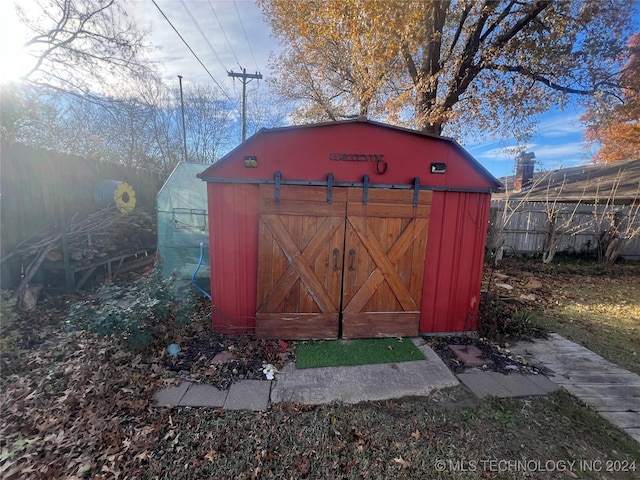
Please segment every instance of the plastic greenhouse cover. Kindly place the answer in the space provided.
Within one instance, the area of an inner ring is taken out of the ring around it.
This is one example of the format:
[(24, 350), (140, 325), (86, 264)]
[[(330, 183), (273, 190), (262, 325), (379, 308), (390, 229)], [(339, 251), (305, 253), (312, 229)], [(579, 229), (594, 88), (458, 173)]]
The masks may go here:
[(196, 176), (207, 168), (209, 164), (179, 162), (161, 189), (156, 198), (158, 226), (158, 249), (162, 262), (163, 273), (167, 275), (174, 274), (181, 280), (190, 280), (200, 261), (200, 244), (203, 243), (203, 259), (196, 278), (198, 285), (208, 289), (209, 285), (208, 227), (207, 208), (207, 184)]

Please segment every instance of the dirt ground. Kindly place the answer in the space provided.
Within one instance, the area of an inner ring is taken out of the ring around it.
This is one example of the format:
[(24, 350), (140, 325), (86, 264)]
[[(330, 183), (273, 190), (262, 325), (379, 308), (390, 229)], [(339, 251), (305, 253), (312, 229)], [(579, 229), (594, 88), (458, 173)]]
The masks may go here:
[[(350, 405), (334, 404), (316, 407), (293, 404), (279, 404), (262, 413), (183, 408), (161, 409), (153, 408), (153, 392), (185, 378), (224, 385), (237, 378), (258, 378), (264, 362), (279, 364), (292, 358), (291, 345), (256, 340), (250, 337), (219, 337), (207, 332), (208, 320), (198, 311), (194, 322), (173, 338), (184, 347), (184, 356), (172, 361), (162, 345), (136, 355), (112, 339), (65, 329), (64, 320), (72, 297), (50, 296), (37, 311), (20, 316), (13, 354), (3, 359), (0, 389), (2, 408), (0, 427), (0, 476), (4, 479), (111, 478), (524, 478), (637, 478), (640, 467), (640, 446), (571, 396), (561, 392), (545, 398), (478, 401), (462, 387), (434, 393), (431, 397)], [(495, 294), (488, 310), (498, 317), (516, 313), (517, 322), (500, 321), (500, 331), (538, 332), (538, 326), (574, 328), (576, 338), (594, 342), (613, 357), (619, 351), (599, 339), (602, 331), (616, 327), (617, 319), (625, 319), (619, 337), (620, 353), (637, 347), (638, 318), (639, 299), (638, 268), (623, 265), (607, 271), (571, 264), (543, 270), (537, 263), (506, 260), (497, 270), (485, 272), (486, 290)], [(511, 339), (501, 335), (490, 348), (503, 355)], [(214, 367), (211, 358), (224, 350), (234, 357)], [(496, 287), (496, 281), (514, 288)], [(637, 365), (632, 357), (626, 367)]]

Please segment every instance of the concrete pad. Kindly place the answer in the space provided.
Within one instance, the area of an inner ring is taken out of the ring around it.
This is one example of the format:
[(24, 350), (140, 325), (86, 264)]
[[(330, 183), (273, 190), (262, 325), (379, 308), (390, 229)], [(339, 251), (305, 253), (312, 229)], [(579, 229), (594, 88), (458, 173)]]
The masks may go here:
[(230, 410), (243, 410), (262, 411), (268, 409), (271, 387), (271, 381), (259, 380), (242, 380), (232, 384), (229, 391), (225, 402), (224, 403), (224, 408)]
[(477, 370), (458, 374), (458, 378), (479, 398), (489, 395), (501, 398), (534, 396), (539, 395), (545, 395), (558, 388), (554, 383), (544, 377), (531, 375), (513, 374), (505, 375), (498, 372)]
[(501, 398), (506, 398), (512, 396), (511, 392), (504, 386), (486, 372), (472, 370), (468, 372), (462, 373), (457, 375), (458, 379), (478, 397), (482, 399), (487, 396), (495, 396)]
[(598, 412), (601, 416), (615, 425), (622, 429), (635, 428), (640, 428), (640, 413), (636, 412)]
[(438, 389), (456, 386), (460, 383), (433, 350), (420, 339), (412, 339), (425, 356), (425, 360), (387, 364), (319, 368), (297, 370), (293, 364), (286, 365), (277, 376), (271, 394), (271, 401), (275, 403), (286, 401), (292, 401), (310, 404), (322, 404), (337, 401), (348, 403), (385, 400), (407, 396), (425, 396)]
[(557, 390), (561, 387), (553, 381), (548, 378), (544, 375), (526, 375), (527, 380), (533, 383), (538, 386), (541, 390), (548, 394)]
[(155, 406), (161, 407), (172, 406), (178, 406), (181, 400), (191, 385), (191, 382), (183, 382), (177, 386), (172, 386), (159, 391), (154, 394), (155, 402)]
[(512, 397), (518, 397), (542, 395), (547, 395), (546, 391), (540, 388), (534, 383), (528, 380), (528, 376), (517, 374), (504, 375), (498, 372), (486, 372), (490, 375), (499, 383), (505, 387), (510, 393)]
[(179, 406), (204, 407), (222, 407), (224, 404), (227, 396), (227, 392), (210, 385), (200, 384), (192, 384), (180, 401)]

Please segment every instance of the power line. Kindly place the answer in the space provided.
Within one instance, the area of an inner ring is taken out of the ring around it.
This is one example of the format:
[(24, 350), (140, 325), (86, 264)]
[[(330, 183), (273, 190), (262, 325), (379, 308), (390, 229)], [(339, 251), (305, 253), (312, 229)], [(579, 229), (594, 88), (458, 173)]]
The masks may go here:
[(199, 25), (197, 21), (187, 6), (184, 0), (179, 0), (190, 17), (192, 21), (209, 47), (212, 52), (224, 70), (226, 71), (226, 67), (224, 63), (213, 47), (209, 40)]
[(249, 41), (248, 36), (241, 17), (240, 14), (237, 4), (238, 3), (234, 0), (234, 6), (236, 11), (246, 40), (252, 57), (257, 71), (259, 68), (251, 46), (251, 42)]
[(223, 34), (232, 53), (239, 67), (242, 68), (242, 67), (229, 39), (223, 26), (211, 2), (211, 0), (208, 1), (211, 10), (214, 15)]
[(182, 41), (196, 59), (225, 96), (235, 107), (239, 109), (234, 101), (231, 97), (217, 81), (210, 72), (191, 47), (182, 36), (176, 28), (158, 5), (155, 0), (152, 0), (152, 2), (172, 28)]
[(253, 78), (258, 80), (264, 78), (261, 74), (257, 72), (254, 74), (247, 74), (244, 68), (242, 73), (236, 73), (232, 71), (228, 72), (228, 76), (235, 78), (241, 78), (243, 86), (242, 97), (242, 130), (241, 134), (242, 142), (246, 141), (246, 113), (247, 109), (246, 100), (246, 86)]

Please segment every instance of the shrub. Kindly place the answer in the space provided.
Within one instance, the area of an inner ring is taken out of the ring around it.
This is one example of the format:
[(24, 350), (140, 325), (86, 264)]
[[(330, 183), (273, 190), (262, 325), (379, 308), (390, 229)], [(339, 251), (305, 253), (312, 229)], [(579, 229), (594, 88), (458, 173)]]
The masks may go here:
[(133, 351), (143, 350), (156, 341), (174, 324), (181, 325), (191, 322), (195, 300), (191, 294), (181, 301), (177, 301), (177, 291), (174, 284), (174, 277), (163, 277), (160, 273), (160, 269), (154, 269), (152, 273), (141, 278), (132, 284), (124, 286), (112, 284), (100, 287), (93, 301), (84, 301), (72, 305), (66, 320), (68, 329), (85, 329), (103, 336), (112, 336), (126, 342)]
[(528, 310), (518, 310), (513, 306), (501, 300), (497, 295), (485, 291), (482, 296), (479, 314), (478, 334), (482, 337), (494, 340), (499, 340), (503, 338), (520, 339), (528, 340), (532, 338), (546, 337), (548, 333), (545, 328), (541, 326), (535, 313)]

